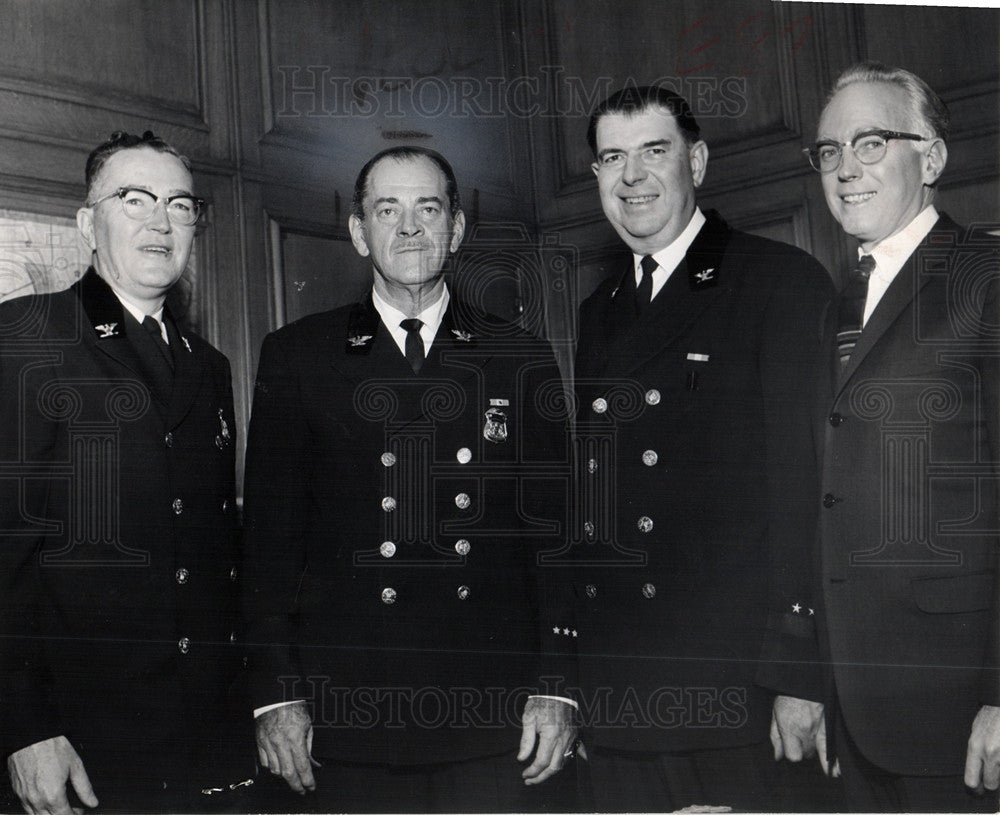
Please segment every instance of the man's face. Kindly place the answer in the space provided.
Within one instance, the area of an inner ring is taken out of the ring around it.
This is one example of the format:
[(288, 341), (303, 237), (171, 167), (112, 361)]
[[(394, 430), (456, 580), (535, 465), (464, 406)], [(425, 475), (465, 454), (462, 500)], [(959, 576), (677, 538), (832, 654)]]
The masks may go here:
[[(184, 272), (191, 250), (196, 226), (175, 225), (168, 218), (165, 206), (158, 202), (150, 217), (143, 221), (131, 220), (125, 213), (120, 199), (113, 197), (94, 206), (80, 208), (77, 219), (79, 228), (91, 249), (96, 251), (96, 268), (100, 275), (127, 300), (141, 306), (162, 298)], [(97, 201), (121, 187), (132, 187), (146, 190), (161, 198), (181, 194), (191, 195), (193, 190), (192, 176), (176, 156), (146, 147), (138, 147), (119, 151), (111, 156), (100, 171), (90, 198)]]
[[(850, 148), (844, 147), (842, 162), (838, 170), (820, 175), (828, 208), (846, 233), (856, 238), (866, 250), (903, 229), (930, 202), (930, 190), (924, 185), (934, 182), (943, 170), (947, 154), (942, 141), (889, 140), (884, 159), (874, 164), (865, 165), (858, 161)], [(880, 129), (923, 134), (924, 127), (914, 122), (905, 89), (885, 83), (855, 83), (836, 93), (821, 115), (816, 141), (850, 142), (859, 133)]]
[(687, 227), (695, 208), (695, 190), (703, 181), (709, 151), (702, 141), (688, 147), (673, 115), (667, 109), (655, 106), (635, 114), (613, 113), (600, 117), (596, 129), (597, 160), (592, 167), (597, 178), (604, 213), (626, 244), (637, 254), (653, 253), (670, 244)]
[(431, 159), (421, 156), (399, 160), (389, 155), (377, 162), (370, 172), (363, 204), (364, 221), (351, 216), (349, 226), (354, 246), (362, 256), (371, 256), (381, 291), (426, 290), (438, 281), (449, 253), (457, 249), (464, 232), (464, 217), (460, 211), (453, 220), (450, 212), (445, 174)]

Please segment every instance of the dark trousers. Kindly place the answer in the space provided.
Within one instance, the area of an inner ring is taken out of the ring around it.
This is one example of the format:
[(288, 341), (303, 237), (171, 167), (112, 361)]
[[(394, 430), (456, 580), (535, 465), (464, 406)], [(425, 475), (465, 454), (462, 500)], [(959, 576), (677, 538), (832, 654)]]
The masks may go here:
[(729, 806), (735, 811), (798, 812), (836, 811), (840, 808), (837, 785), (825, 778), (817, 761), (793, 765), (788, 762), (775, 762), (769, 741), (752, 745), (718, 750), (702, 750), (679, 753), (634, 753), (596, 748), (591, 750), (588, 769), (590, 802), (588, 807), (600, 812), (667, 812), (695, 806)]
[(836, 748), (841, 770), (847, 809), (854, 812), (941, 812), (994, 813), (1000, 809), (997, 791), (977, 795), (964, 786), (963, 776), (903, 776), (890, 773), (874, 765), (863, 756), (848, 733), (842, 717), (838, 715), (836, 726)]
[(282, 779), (271, 776), (262, 770), (250, 796), (250, 810), (264, 812), (328, 813), (333, 812), (368, 813), (395, 812), (443, 813), (456, 812), (580, 812), (576, 788), (576, 771), (572, 765), (539, 786), (526, 787), (520, 775), (526, 764), (517, 762), (514, 753), (446, 764), (395, 766), (322, 760), (323, 767), (314, 768), (317, 790), (300, 796), (293, 793)]

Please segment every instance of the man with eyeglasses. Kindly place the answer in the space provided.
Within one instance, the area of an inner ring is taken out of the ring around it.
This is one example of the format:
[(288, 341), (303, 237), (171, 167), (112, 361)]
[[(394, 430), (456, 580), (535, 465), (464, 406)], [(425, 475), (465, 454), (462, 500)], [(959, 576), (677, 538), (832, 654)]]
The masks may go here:
[[(822, 457), (821, 486), (816, 497), (820, 515), (813, 644), (826, 669), (824, 694), (806, 699), (781, 696), (775, 701), (775, 740), (786, 755), (819, 752), (824, 768), (842, 774), (847, 805), (858, 811), (995, 811), (1000, 778), (1000, 693), (998, 647), (998, 397), (1000, 260), (996, 241), (960, 226), (934, 207), (935, 192), (948, 158), (949, 111), (934, 91), (915, 74), (873, 62), (850, 66), (837, 81), (819, 120), (817, 144), (805, 152), (820, 178), (830, 212), (859, 246), (846, 286), (827, 315), (817, 431)], [(788, 681), (797, 684), (790, 664)]]
[(67, 291), (23, 297), (0, 305), (0, 547), (1, 666), (0, 733), (12, 790), (26, 812), (62, 814), (99, 804), (102, 812), (197, 811), (234, 806), (239, 796), (228, 789), (253, 775), (252, 755), (242, 744), (243, 704), (229, 694), (241, 666), (236, 636), (237, 533), (234, 488), (235, 428), (229, 364), (225, 357), (174, 319), (164, 301), (187, 267), (203, 202), (195, 196), (187, 160), (149, 131), (141, 136), (118, 132), (91, 153), (86, 166), (87, 203), (76, 214), (80, 234), (92, 251), (92, 267)]
[[(733, 230), (717, 212), (700, 210), (695, 196), (707, 173), (708, 150), (686, 100), (662, 87), (627, 87), (596, 106), (587, 131), (602, 208), (628, 249), (619, 267), (581, 306), (576, 371), (580, 465), (581, 542), (567, 560), (568, 612), (577, 632), (579, 699), (597, 811), (667, 811), (701, 804), (770, 811), (780, 807), (774, 758), (767, 741), (772, 696), (755, 683), (770, 616), (778, 639), (783, 618), (797, 616), (777, 603), (781, 576), (804, 568), (816, 518), (811, 499), (814, 474), (810, 421), (812, 367), (820, 316), (833, 291), (829, 277), (819, 263), (798, 248)], [(547, 716), (526, 720), (527, 740), (537, 729), (548, 749), (525, 772), (533, 783), (558, 770), (570, 730), (571, 706), (550, 699)], [(555, 632), (542, 644), (547, 652), (560, 648)], [(563, 734), (554, 720), (564, 713)]]

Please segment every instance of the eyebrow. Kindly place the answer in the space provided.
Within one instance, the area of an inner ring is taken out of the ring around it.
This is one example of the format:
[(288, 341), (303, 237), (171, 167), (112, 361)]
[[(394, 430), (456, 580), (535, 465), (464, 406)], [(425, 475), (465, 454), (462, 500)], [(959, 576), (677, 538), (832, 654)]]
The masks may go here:
[[(668, 146), (672, 143), (670, 139), (659, 139), (657, 140), (648, 141), (640, 145), (638, 149), (644, 149), (659, 146)], [(598, 152), (598, 158), (601, 158), (608, 154), (615, 153), (622, 153), (627, 152), (624, 148), (610, 147)]]
[[(175, 188), (168, 192), (166, 197), (185, 196), (194, 198), (194, 193), (184, 188)], [(120, 186), (120, 189), (133, 189), (143, 191), (155, 195), (151, 188), (147, 185), (137, 184), (125, 184)]]
[[(441, 198), (437, 196), (428, 196), (426, 197), (420, 197), (416, 199), (416, 204), (427, 203), (436, 203), (440, 205), (444, 203)], [(395, 197), (379, 197), (373, 203), (373, 207), (386, 203), (393, 204), (399, 204), (399, 199)]]

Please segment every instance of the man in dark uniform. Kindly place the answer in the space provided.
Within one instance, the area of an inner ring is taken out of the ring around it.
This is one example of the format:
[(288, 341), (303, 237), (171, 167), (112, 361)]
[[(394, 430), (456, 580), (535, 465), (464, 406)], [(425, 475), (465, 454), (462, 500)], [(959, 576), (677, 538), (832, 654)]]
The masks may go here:
[(228, 360), (204, 341), (174, 322), (163, 301), (186, 267), (202, 202), (194, 196), (187, 161), (149, 132), (140, 137), (118, 132), (91, 153), (86, 167), (87, 202), (77, 215), (79, 230), (93, 252), (93, 267), (67, 291), (17, 299), (0, 305), (0, 576), (3, 658), (0, 732), (14, 791), (28, 812), (69, 813), (72, 800), (107, 811), (198, 811), (214, 806), (200, 790), (237, 783), (252, 774), (252, 755), (237, 760), (234, 704), (228, 693), (237, 673), (234, 472), (235, 427)]
[(810, 630), (814, 662), (828, 665), (819, 695), (809, 695), (799, 676), (808, 665), (784, 664), (785, 693), (774, 706), (779, 733), (799, 753), (816, 749), (841, 773), (847, 805), (854, 811), (997, 811), (1000, 776), (1000, 646), (998, 642), (998, 515), (1000, 368), (1000, 261), (997, 238), (960, 226), (934, 206), (936, 188), (948, 159), (949, 112), (937, 94), (915, 74), (873, 62), (851, 66), (840, 76), (820, 118), (810, 161), (819, 174), (831, 214), (859, 245), (848, 284), (827, 313), (824, 345), (817, 367), (823, 372), (815, 433), (821, 447), (821, 484), (814, 500), (820, 514), (819, 549), (812, 586), (815, 628)]
[(754, 683), (769, 621), (776, 584), (786, 569), (801, 574), (813, 534), (813, 454), (809, 423), (811, 368), (820, 315), (833, 290), (828, 275), (814, 259), (796, 248), (732, 230), (716, 212), (701, 213), (694, 196), (706, 173), (708, 151), (686, 101), (663, 88), (630, 88), (615, 94), (596, 107), (588, 133), (604, 213), (630, 250), (621, 267), (582, 304), (575, 374), (581, 463), (578, 544), (570, 563), (570, 602), (579, 659), (580, 706), (597, 810), (664, 811), (694, 805), (724, 805), (744, 809), (772, 809), (773, 758), (767, 743), (772, 697)]
[(359, 172), (349, 226), (355, 249), (373, 262), (373, 286), (361, 303), (307, 317), (268, 336), (262, 348), (249, 435), (246, 489), (247, 604), (252, 652), (259, 761), (296, 793), (315, 789), (314, 797), (275, 801), (277, 809), (308, 807), (321, 811), (524, 811), (543, 807), (542, 791), (524, 786), (514, 754), (520, 712), (536, 679), (539, 623), (533, 569), (542, 534), (557, 535), (557, 487), (565, 492), (565, 422), (561, 382), (548, 344), (471, 307), (444, 283), (445, 264), (462, 239), (465, 223), (453, 170), (439, 153), (405, 146), (379, 153)]

